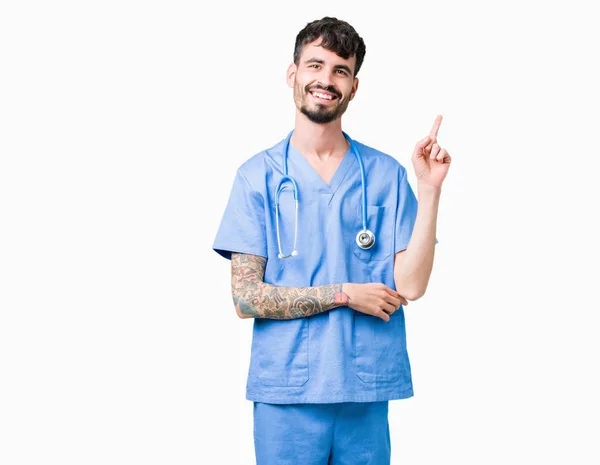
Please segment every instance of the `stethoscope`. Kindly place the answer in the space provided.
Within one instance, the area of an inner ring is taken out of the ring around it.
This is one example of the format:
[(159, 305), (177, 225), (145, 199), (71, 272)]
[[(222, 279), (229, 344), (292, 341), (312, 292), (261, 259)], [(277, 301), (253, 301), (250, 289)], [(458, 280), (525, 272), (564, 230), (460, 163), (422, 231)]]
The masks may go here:
[[(278, 256), (280, 259), (293, 257), (298, 255), (297, 246), (298, 220), (298, 207), (299, 203), (298, 196), (298, 185), (294, 178), (288, 175), (288, 166), (287, 162), (290, 139), (293, 133), (293, 129), (285, 140), (282, 153), (283, 175), (277, 186), (275, 198), (276, 224), (278, 247), (279, 252)], [(292, 252), (287, 255), (283, 254), (281, 247), (280, 231), (279, 224), (279, 195), (287, 187), (283, 185), (287, 180), (292, 184), (295, 207), (294, 243)], [(342, 132), (350, 144), (350, 147), (360, 166), (362, 193), (362, 229), (356, 234), (356, 243), (358, 247), (364, 250), (370, 249), (375, 243), (375, 236), (373, 232), (367, 229), (367, 207), (366, 184), (366, 176), (363, 161), (358, 149), (353, 141), (343, 130)]]

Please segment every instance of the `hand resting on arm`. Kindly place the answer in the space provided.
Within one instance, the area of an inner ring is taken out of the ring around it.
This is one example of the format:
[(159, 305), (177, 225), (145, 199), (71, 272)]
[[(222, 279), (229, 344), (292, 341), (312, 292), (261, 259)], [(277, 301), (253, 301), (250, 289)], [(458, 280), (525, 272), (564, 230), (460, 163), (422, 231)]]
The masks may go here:
[(231, 259), (232, 281), (232, 294), (237, 314), (241, 318), (262, 318), (286, 320), (311, 316), (343, 306), (349, 307), (362, 313), (378, 317), (385, 321), (389, 321), (390, 317), (401, 305), (408, 305), (407, 300), (395, 291), (380, 283), (371, 283), (361, 284), (345, 283), (308, 287), (284, 287), (267, 284), (263, 281), (267, 259), (261, 256), (237, 253), (232, 253)]

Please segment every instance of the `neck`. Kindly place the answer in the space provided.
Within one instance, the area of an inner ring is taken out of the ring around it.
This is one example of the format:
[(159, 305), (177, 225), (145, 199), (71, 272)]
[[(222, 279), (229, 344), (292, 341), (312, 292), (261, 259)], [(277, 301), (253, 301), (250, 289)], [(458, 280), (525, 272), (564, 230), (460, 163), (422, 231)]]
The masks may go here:
[(320, 158), (327, 158), (333, 155), (344, 155), (348, 148), (349, 144), (343, 134), (341, 127), (341, 117), (329, 123), (323, 124), (314, 123), (307, 118), (304, 114), (297, 110), (294, 131), (290, 140), (290, 144), (300, 152), (306, 156), (316, 155)]

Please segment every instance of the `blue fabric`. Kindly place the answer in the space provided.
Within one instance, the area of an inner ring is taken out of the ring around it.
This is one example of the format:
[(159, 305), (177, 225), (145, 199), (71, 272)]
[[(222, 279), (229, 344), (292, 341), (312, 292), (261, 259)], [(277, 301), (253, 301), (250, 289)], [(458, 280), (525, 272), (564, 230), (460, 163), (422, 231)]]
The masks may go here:
[[(274, 198), (277, 185), (282, 175), (282, 140), (276, 145), (251, 157), (237, 171), (230, 197), (212, 248), (228, 259), (233, 251), (267, 257), (264, 281), (277, 286), (301, 287), (350, 282), (355, 283), (381, 282), (395, 290), (393, 274), (394, 254), (406, 249), (413, 230), (417, 212), (417, 200), (408, 182), (405, 169), (395, 158), (355, 141), (363, 159), (367, 178), (368, 228), (376, 235), (376, 243), (369, 251), (358, 248), (355, 241), (356, 233), (362, 229), (362, 201), (359, 163), (349, 149), (329, 184), (325, 183), (302, 155), (290, 143), (288, 164), (289, 174), (297, 180), (299, 191), (298, 256), (279, 260), (275, 220)], [(246, 394), (248, 400), (278, 404), (303, 403), (369, 402), (406, 398), (414, 395), (406, 343), (404, 307), (393, 313), (389, 322), (357, 312), (345, 306), (310, 317), (291, 320), (255, 319)], [(293, 247), (295, 210), (292, 189), (285, 189), (280, 196), (280, 223), (283, 254), (290, 253)]]
[(301, 404), (283, 405), (259, 403), (254, 402), (254, 438), (256, 465), (390, 465), (391, 447), (388, 417), (388, 402), (317, 404)]

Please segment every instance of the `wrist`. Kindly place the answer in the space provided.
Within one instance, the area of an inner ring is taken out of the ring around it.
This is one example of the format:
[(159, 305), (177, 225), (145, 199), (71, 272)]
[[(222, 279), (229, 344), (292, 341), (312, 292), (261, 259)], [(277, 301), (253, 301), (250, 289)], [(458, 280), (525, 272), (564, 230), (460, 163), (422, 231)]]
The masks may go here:
[(334, 294), (334, 301), (336, 305), (341, 306), (348, 306), (350, 298), (349, 297), (350, 289), (353, 285), (350, 283), (343, 283), (339, 288), (340, 290)]
[(418, 181), (417, 185), (417, 189), (419, 198), (424, 197), (435, 198), (439, 198), (441, 194), (441, 186), (433, 186), (423, 181)]

